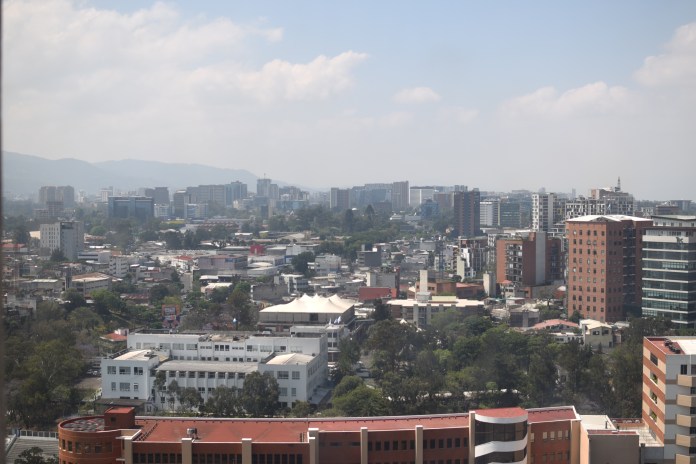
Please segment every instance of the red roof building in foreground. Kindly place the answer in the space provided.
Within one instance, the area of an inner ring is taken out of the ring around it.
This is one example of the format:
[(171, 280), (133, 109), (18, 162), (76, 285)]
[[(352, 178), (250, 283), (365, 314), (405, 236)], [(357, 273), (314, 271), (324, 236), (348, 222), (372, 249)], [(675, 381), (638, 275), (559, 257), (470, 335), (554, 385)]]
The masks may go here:
[[(59, 461), (64, 464), (99, 463), (266, 464), (370, 463), (461, 464), (504, 462), (523, 463), (536, 462), (581, 463), (581, 419), (572, 406), (536, 409), (512, 408), (481, 410), (460, 414), (388, 417), (312, 419), (243, 419), (136, 417), (132, 408), (111, 408), (102, 416), (72, 418), (59, 424)], [(608, 462), (625, 462), (621, 456), (613, 456)]]

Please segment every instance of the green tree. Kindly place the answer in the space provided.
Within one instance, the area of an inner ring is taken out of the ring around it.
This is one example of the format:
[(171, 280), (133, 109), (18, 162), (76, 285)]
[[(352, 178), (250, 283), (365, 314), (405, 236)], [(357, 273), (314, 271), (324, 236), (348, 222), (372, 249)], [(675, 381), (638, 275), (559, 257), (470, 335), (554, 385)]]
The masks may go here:
[(240, 400), (236, 388), (229, 388), (225, 386), (219, 386), (214, 389), (205, 404), (205, 411), (216, 417), (238, 417), (241, 413), (241, 409)]
[(531, 356), (527, 377), (527, 395), (530, 405), (540, 407), (552, 404), (557, 381), (557, 373), (552, 351), (548, 349), (538, 351)]
[(58, 457), (54, 455), (46, 456), (43, 449), (38, 447), (32, 447), (21, 452), (14, 462), (16, 464), (58, 464), (59, 462)]
[(290, 417), (300, 418), (305, 417), (309, 417), (312, 413), (312, 407), (310, 403), (306, 401), (296, 401), (293, 406), (289, 414)]
[(247, 414), (253, 417), (271, 417), (278, 411), (279, 407), (278, 399), (279, 395), (279, 389), (278, 382), (272, 374), (268, 373), (261, 374), (257, 371), (249, 374), (245, 377), (240, 399), (243, 407)]
[(55, 263), (68, 261), (67, 260), (67, 259), (63, 252), (59, 249), (57, 248), (53, 250), (52, 249), (50, 257), (50, 261)]
[(377, 322), (384, 320), (391, 319), (392, 315), (388, 305), (380, 299), (375, 301), (375, 308), (373, 314), (373, 319)]
[(159, 396), (160, 400), (160, 404), (164, 403), (164, 399), (166, 396), (166, 371), (157, 371), (153, 384), (153, 389), (152, 396), (154, 397)]
[[(182, 237), (180, 232), (170, 231), (164, 232), (164, 239), (168, 250), (177, 250), (182, 249)], [(189, 247), (192, 248), (194, 247)]]
[(611, 360), (609, 371), (611, 373), (613, 396), (612, 408), (609, 413), (616, 417), (639, 417), (641, 409), (642, 392), (642, 351), (634, 349), (630, 344), (622, 344), (615, 348), (611, 354)]
[(355, 217), (352, 209), (348, 209), (344, 212), (342, 228), (344, 232), (348, 233), (352, 233), (354, 229), (355, 225)]
[(11, 233), (12, 235), (12, 242), (15, 244), (24, 244), (29, 245), (31, 238), (30, 232), (26, 224), (17, 224), (13, 229)]
[(588, 376), (588, 380), (586, 388), (586, 394), (591, 400), (595, 401), (602, 411), (609, 411), (612, 409), (613, 397), (610, 379), (610, 373), (607, 367), (604, 355), (593, 354), (589, 362)]
[(126, 308), (125, 302), (116, 294), (111, 291), (105, 289), (101, 289), (92, 293), (92, 298), (94, 302), (94, 307), (97, 313), (103, 318), (107, 319), (111, 317), (111, 313), (123, 313)]
[(162, 284), (156, 284), (151, 288), (149, 292), (149, 296), (150, 304), (156, 307), (160, 307), (162, 303), (165, 298), (172, 295), (170, 288), (166, 285)]
[(233, 316), (237, 321), (239, 327), (244, 328), (252, 328), (256, 319), (256, 314), (254, 310), (254, 306), (250, 296), (251, 288), (247, 282), (239, 282), (235, 287), (227, 300), (229, 306)]
[(333, 399), (334, 407), (343, 412), (346, 416), (355, 417), (362, 417), (388, 415), (389, 407), (387, 400), (382, 395), (381, 391), (362, 385), (339, 397)]
[(364, 385), (363, 380), (357, 376), (349, 375), (344, 377), (334, 389), (333, 394), (334, 397), (338, 397), (343, 396), (349, 393), (360, 386)]
[(80, 291), (73, 288), (68, 288), (63, 296), (64, 303), (64, 307), (66, 311), (70, 312), (77, 308), (87, 306), (86, 300)]
[(182, 389), (181, 388), (176, 380), (172, 380), (169, 384), (167, 388), (167, 400), (169, 404), (171, 410), (174, 406), (174, 405), (179, 398), (180, 393)]
[(353, 371), (353, 367), (360, 359), (360, 346), (357, 341), (348, 337), (346, 337), (339, 340), (339, 354), (337, 364), (338, 377), (334, 380), (339, 380), (344, 376), (351, 374)]
[(190, 411), (196, 410), (200, 408), (203, 404), (203, 399), (201, 395), (198, 390), (194, 387), (186, 387), (181, 390), (179, 394), (179, 401), (181, 405), (185, 410)]
[(74, 330), (93, 330), (100, 326), (104, 325), (104, 321), (93, 309), (86, 307), (79, 307), (70, 313), (68, 317), (68, 321)]
[(293, 267), (295, 271), (304, 275), (307, 276), (310, 274), (309, 267), (309, 263), (315, 261), (314, 253), (310, 252), (303, 252), (293, 257), (291, 262)]

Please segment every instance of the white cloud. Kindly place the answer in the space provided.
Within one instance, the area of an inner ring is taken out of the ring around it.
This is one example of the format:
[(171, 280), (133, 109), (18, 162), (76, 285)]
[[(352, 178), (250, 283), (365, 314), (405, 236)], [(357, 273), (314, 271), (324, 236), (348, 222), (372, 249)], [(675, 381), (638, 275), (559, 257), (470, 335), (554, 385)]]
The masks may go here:
[(272, 44), (283, 38), (283, 28), (271, 26), (263, 19), (242, 25), (226, 17), (187, 17), (171, 3), (157, 3), (133, 12), (126, 13), (93, 7), (85, 2), (62, 0), (9, 0), (3, 3), (5, 145), (8, 149), (52, 157), (69, 155), (91, 160), (129, 157), (185, 159), (201, 149), (212, 155), (228, 152), (230, 144), (244, 139), (247, 147), (259, 145), (267, 124), (288, 114), (256, 102), (273, 103), (279, 101), (322, 100), (343, 92), (354, 84), (354, 67), (366, 59), (366, 54), (350, 51), (331, 56), (320, 55), (302, 64), (281, 59), (259, 60)]
[(652, 87), (667, 86), (679, 86), (696, 87), (696, 23), (690, 23), (677, 29), (672, 39), (666, 46), (666, 52), (660, 55), (647, 57), (644, 61), (643, 65), (635, 74), (637, 81), (643, 85)]
[(265, 64), (260, 71), (243, 73), (238, 76), (240, 89), (262, 101), (266, 102), (279, 99), (292, 100), (324, 99), (333, 94), (338, 93), (352, 86), (353, 80), (350, 71), (359, 63), (367, 58), (367, 54), (348, 51), (331, 58), (322, 55), (307, 64), (296, 64), (281, 60), (274, 60)]
[(458, 125), (467, 125), (476, 119), (479, 114), (478, 110), (464, 107), (450, 107), (446, 108), (443, 108), (439, 113), (441, 119), (445, 122), (453, 122)]
[(400, 91), (393, 97), (393, 100), (398, 103), (407, 104), (417, 104), (441, 101), (441, 97), (435, 91), (428, 87), (415, 87), (413, 88), (407, 88)]
[(511, 99), (503, 104), (502, 110), (504, 115), (510, 117), (538, 116), (559, 117), (565, 117), (583, 114), (598, 114), (610, 112), (624, 107), (629, 101), (630, 95), (627, 88), (619, 86), (610, 87), (605, 82), (597, 82), (560, 93), (553, 87), (543, 87), (530, 94)]

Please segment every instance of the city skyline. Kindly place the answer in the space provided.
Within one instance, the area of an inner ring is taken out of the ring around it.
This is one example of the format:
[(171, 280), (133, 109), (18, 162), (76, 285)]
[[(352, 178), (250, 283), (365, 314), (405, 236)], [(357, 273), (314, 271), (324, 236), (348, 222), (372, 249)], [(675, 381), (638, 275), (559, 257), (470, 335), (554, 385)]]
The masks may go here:
[[(496, 6), (470, 3), (436, 4), (398, 3), (327, 5), (316, 2), (243, 4), (179, 2), (153, 3), (51, 1), (35, 2), (4, 1), (5, 38), (5, 149), (55, 159), (72, 157), (94, 162), (130, 158), (200, 164), (247, 170), (258, 176), (319, 189), (405, 179), (413, 185), (462, 184), (500, 191), (519, 189), (586, 193), (592, 187), (613, 185), (620, 175), (623, 189), (642, 199), (693, 198), (688, 176), (693, 170), (696, 139), (691, 123), (696, 117), (696, 5), (685, 1), (662, 4), (624, 2), (560, 5), (549, 2)], [(657, 178), (658, 164), (666, 174)]]

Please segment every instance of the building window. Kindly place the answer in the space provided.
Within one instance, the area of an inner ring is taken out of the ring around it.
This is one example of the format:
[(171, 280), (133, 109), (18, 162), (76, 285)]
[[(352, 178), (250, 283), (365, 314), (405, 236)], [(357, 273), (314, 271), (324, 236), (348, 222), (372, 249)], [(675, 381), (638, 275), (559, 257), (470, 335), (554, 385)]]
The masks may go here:
[(134, 367), (134, 375), (143, 375), (143, 368), (141, 367)]
[(129, 366), (122, 366), (120, 367), (119, 368), (119, 375), (129, 375), (131, 374), (131, 370)]
[(300, 378), (300, 372), (298, 371), (292, 371), (292, 379), (295, 380), (299, 380)]
[(120, 384), (119, 382), (119, 390), (122, 391), (130, 391), (130, 383), (125, 382), (121, 382)]
[(657, 366), (658, 364), (658, 359), (655, 355), (651, 353), (650, 356), (650, 360), (653, 364)]
[(289, 371), (278, 371), (277, 374), (277, 378), (280, 380), (287, 380), (289, 377)]
[(685, 375), (686, 375), (688, 371), (687, 370), (688, 366), (686, 365), (681, 365), (680, 368), (680, 374)]

